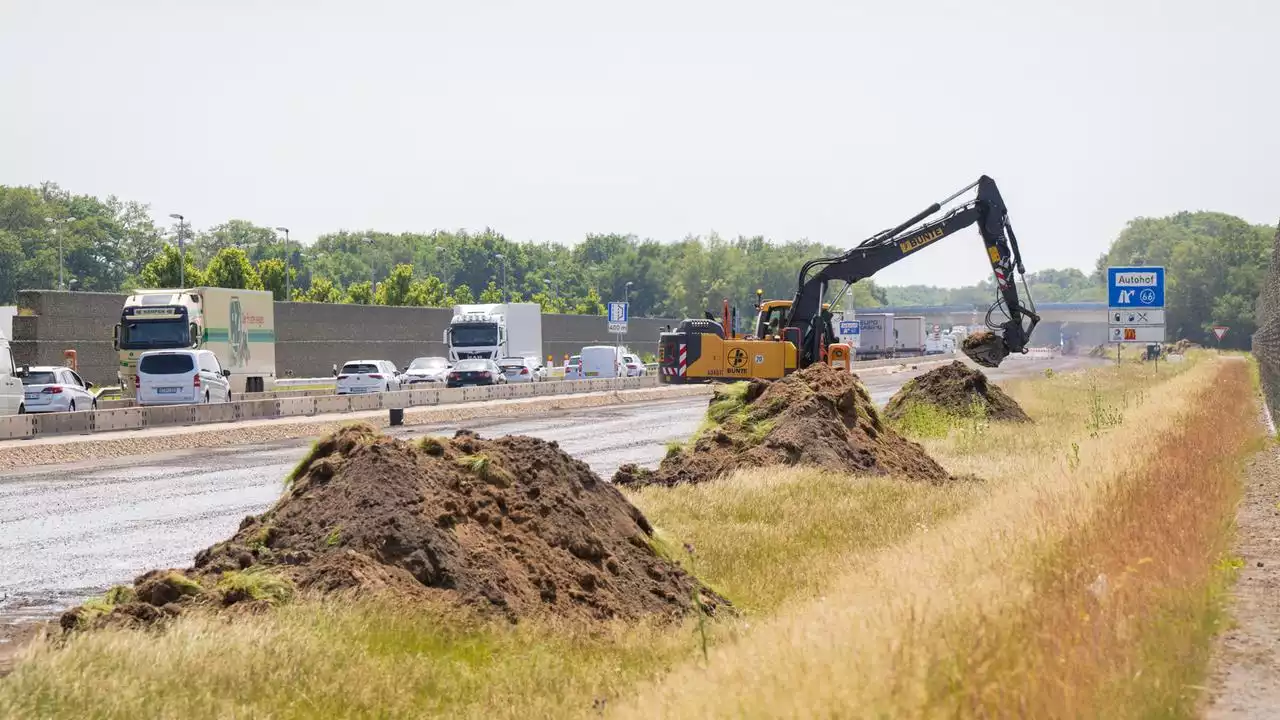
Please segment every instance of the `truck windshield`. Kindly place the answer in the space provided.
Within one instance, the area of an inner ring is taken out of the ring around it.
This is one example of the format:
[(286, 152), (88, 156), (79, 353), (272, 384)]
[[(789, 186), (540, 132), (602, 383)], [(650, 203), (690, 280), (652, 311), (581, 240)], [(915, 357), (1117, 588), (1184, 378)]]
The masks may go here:
[(458, 324), (451, 326), (451, 339), (454, 347), (494, 346), (498, 345), (497, 325), (492, 323), (485, 324)]
[(151, 349), (184, 348), (191, 347), (190, 334), (187, 323), (182, 319), (166, 319), (164, 320), (125, 320), (121, 325), (120, 344), (121, 349)]

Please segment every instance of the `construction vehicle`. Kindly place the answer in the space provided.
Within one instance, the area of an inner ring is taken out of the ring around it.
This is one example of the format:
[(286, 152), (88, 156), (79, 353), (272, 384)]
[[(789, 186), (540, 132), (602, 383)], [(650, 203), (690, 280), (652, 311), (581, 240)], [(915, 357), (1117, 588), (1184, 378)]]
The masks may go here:
[[(1026, 353), (1029, 339), (1039, 321), (1024, 281), (1025, 306), (1020, 296), (1012, 273), (1025, 274), (1018, 244), (1008, 218), (1007, 209), (994, 180), (985, 175), (940, 202), (936, 202), (903, 223), (875, 235), (841, 255), (810, 260), (800, 270), (793, 300), (762, 300), (763, 291), (757, 291), (758, 314), (755, 337), (737, 337), (726, 300), (723, 325), (712, 319), (685, 319), (672, 331), (659, 335), (659, 378), (664, 383), (727, 381), (756, 378), (775, 379), (818, 362), (849, 367), (850, 346), (840, 343), (832, 328), (831, 308), (853, 284), (971, 225), (977, 225), (997, 284), (997, 297), (986, 314), (986, 328), (992, 332), (979, 342), (970, 337), (961, 350), (981, 367), (997, 367), (1010, 353)], [(977, 196), (935, 220), (922, 222), (975, 187)], [(830, 303), (822, 303), (832, 282), (845, 283)], [(996, 311), (1002, 312), (1004, 320), (997, 322)]]

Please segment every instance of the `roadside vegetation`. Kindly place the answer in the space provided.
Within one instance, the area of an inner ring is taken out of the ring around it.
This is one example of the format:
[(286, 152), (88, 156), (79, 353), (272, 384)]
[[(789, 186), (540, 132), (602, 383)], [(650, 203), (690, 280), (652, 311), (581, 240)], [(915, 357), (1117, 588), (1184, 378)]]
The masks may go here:
[(1188, 716), (1201, 684), (1210, 638), (1222, 622), (1222, 597), (1237, 564), (1227, 551), (1241, 459), (1257, 444), (1255, 390), (1247, 361), (1200, 354), (1180, 363), (1107, 365), (1081, 374), (1054, 374), (1004, 385), (1035, 423), (994, 423), (982, 416), (929, 418), (916, 439), (960, 481), (938, 486), (886, 478), (847, 478), (810, 470), (750, 471), (696, 486), (645, 488), (631, 497), (658, 529), (658, 545), (735, 603), (740, 615), (691, 619), (676, 627), (653, 624), (586, 629), (536, 623), (493, 625), (444, 608), (383, 601), (315, 602), (278, 593), (279, 608), (230, 622), (206, 617), (183, 618), (163, 634), (107, 630), (78, 637), (61, 650), (42, 645), (0, 685), (0, 715), (43, 717), (418, 717), (442, 713), (464, 717), (702, 717), (829, 716), (836, 711), (868, 716), (983, 717), (1012, 711), (1028, 717)]

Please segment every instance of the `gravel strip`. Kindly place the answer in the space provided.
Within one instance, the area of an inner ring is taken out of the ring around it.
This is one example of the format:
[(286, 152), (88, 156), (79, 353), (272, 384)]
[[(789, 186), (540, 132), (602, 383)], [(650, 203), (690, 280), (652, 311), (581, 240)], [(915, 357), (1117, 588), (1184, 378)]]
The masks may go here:
[[(0, 470), (4, 469), (153, 454), (179, 450), (237, 445), (251, 445), (281, 440), (321, 436), (345, 424), (359, 420), (383, 427), (389, 426), (389, 413), (384, 410), (347, 415), (339, 420), (310, 422), (282, 420), (242, 427), (230, 423), (173, 434), (103, 440), (89, 440), (18, 447), (0, 448)], [(711, 385), (693, 385), (546, 397), (507, 401), (473, 403), (405, 409), (404, 426), (457, 422), (481, 418), (520, 416), (549, 411), (596, 407), (711, 394)]]

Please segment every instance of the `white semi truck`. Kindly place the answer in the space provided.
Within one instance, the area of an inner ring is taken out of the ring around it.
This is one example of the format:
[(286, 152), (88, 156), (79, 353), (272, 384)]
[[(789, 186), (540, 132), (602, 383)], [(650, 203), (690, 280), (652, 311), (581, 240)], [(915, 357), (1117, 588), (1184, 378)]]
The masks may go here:
[(892, 357), (894, 353), (895, 343), (895, 319), (893, 313), (859, 313), (857, 317), (859, 328), (856, 351), (858, 359), (872, 359)]
[(208, 349), (214, 353), (222, 367), (231, 371), (231, 393), (262, 392), (273, 390), (276, 378), (275, 353), (274, 301), (272, 292), (208, 287), (187, 289), (159, 289), (135, 290), (124, 302), (120, 323), (116, 325), (114, 343), (119, 359), (118, 377), (124, 397), (134, 398), (137, 357), (147, 350), (174, 349)]
[(542, 349), (541, 306), (537, 303), (506, 303), (502, 304), (477, 304), (455, 305), (449, 327), (444, 332), (443, 341), (448, 349), (448, 358), (451, 363), (470, 358), (536, 357), (542, 361)]
[(926, 347), (926, 324), (924, 316), (899, 316), (893, 318), (894, 354), (898, 357), (913, 357), (925, 355)]

